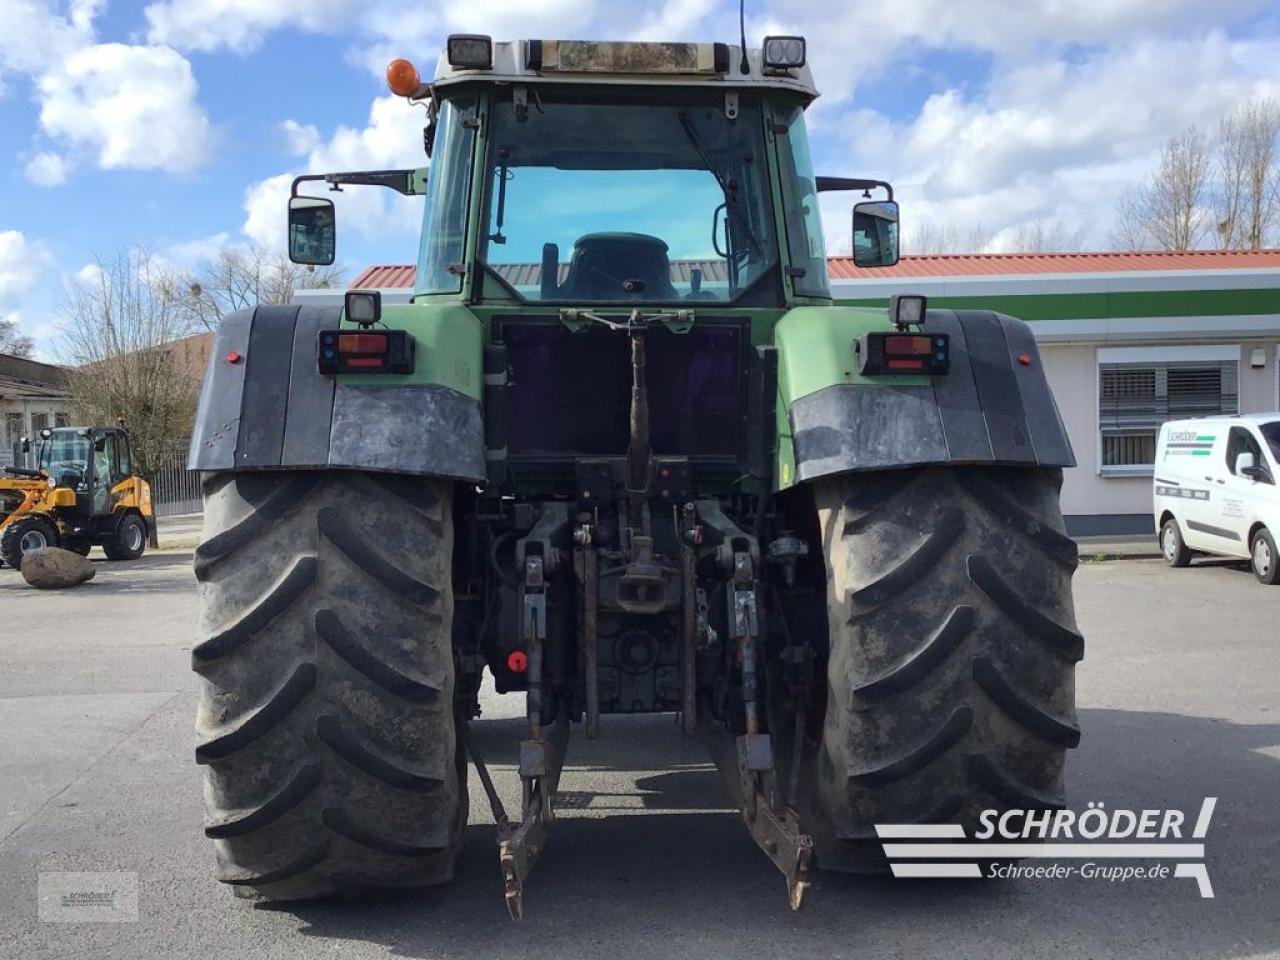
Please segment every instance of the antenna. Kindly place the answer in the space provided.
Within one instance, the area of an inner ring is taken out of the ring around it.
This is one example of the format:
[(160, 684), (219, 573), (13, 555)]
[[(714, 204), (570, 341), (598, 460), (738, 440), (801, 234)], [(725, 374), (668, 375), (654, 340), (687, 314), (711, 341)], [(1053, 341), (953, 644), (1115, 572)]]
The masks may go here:
[(750, 72), (750, 68), (747, 55), (747, 49), (745, 29), (745, 4), (746, 0), (740, 0), (740, 23), (741, 49), (740, 72), (745, 75)]

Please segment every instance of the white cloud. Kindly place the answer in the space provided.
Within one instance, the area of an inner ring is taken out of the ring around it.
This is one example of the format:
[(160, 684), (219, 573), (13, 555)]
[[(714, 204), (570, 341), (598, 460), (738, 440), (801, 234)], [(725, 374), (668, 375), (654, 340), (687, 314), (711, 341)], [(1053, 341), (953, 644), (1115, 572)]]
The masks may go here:
[(26, 300), (44, 277), (53, 262), (49, 252), (42, 243), (27, 238), (22, 232), (15, 230), (0, 230), (0, 320), (11, 321), (18, 324), (20, 332), (31, 333), (29, 329), (23, 330), (24, 306), (31, 306)]
[[(419, 167), (426, 163), (421, 140), (426, 115), (421, 107), (410, 106), (403, 98), (388, 95), (373, 100), (366, 125), (360, 128), (339, 126), (328, 140), (322, 140), (313, 126), (314, 141), (301, 169), (272, 176), (251, 185), (245, 192), (243, 233), (254, 242), (273, 247), (283, 245), (286, 205), (292, 179), (297, 174)], [(335, 196), (340, 234), (350, 229), (371, 237), (416, 230), (421, 216), (421, 204), (382, 188), (354, 186)], [(301, 129), (298, 124), (286, 120), (286, 125)]]
[(93, 42), (92, 21), (97, 4), (75, 2), (67, 17), (59, 13), (59, 4), (46, 0), (4, 0), (0, 5), (0, 71), (25, 74), (39, 74), (52, 62), (56, 62), (80, 47)]
[(30, 158), (26, 164), (24, 170), (25, 175), (28, 180), (36, 185), (48, 187), (60, 185), (66, 181), (68, 172), (66, 160), (56, 153), (42, 152)]
[(50, 254), (42, 244), (28, 239), (22, 232), (15, 230), (0, 231), (0, 306), (14, 301), (19, 296), (34, 287), (51, 261)]
[(292, 180), (296, 174), (284, 173), (251, 184), (245, 191), (244, 202), (245, 218), (241, 232), (252, 241), (270, 248), (281, 248), (285, 240), (286, 206)]
[[(1124, 185), (1143, 178), (1165, 138), (1193, 123), (1211, 128), (1226, 111), (1250, 96), (1280, 91), (1270, 67), (1280, 55), (1280, 41), (1235, 41), (1216, 31), (1197, 39), (1155, 39), (1113, 46), (1072, 62), (1057, 58), (997, 65), (985, 88), (970, 96), (953, 89), (930, 95), (917, 115), (899, 124), (869, 110), (848, 112), (841, 120), (842, 132), (825, 153), (857, 168), (838, 171), (886, 177), (894, 182), (904, 209), (904, 232), (910, 236), (912, 221), (952, 226), (962, 236), (978, 224), (992, 235), (995, 249), (1008, 243), (1020, 225), (1057, 221), (1092, 247), (1106, 246), (1113, 225), (1112, 208)], [(824, 205), (833, 236), (847, 235), (848, 199)]]
[(196, 102), (196, 83), (188, 60), (168, 47), (143, 47), (109, 43), (86, 47), (68, 56), (58, 68), (40, 77), (41, 125), (48, 135), (95, 153), (99, 167), (186, 171), (204, 164), (211, 150), (212, 136), (208, 117)]
[(213, 4), (207, 0), (168, 0), (150, 4), (144, 11), (149, 26), (148, 39), (153, 43), (171, 45), (185, 50), (208, 51), (224, 48), (241, 53), (249, 53), (256, 49), (270, 32), (285, 28), (295, 28), (316, 32), (340, 32), (347, 28), (352, 17), (367, 8), (368, 4), (345, 0), (222, 0)]
[(213, 143), (208, 118), (197, 100), (197, 87), (190, 63), (171, 47), (98, 42), (94, 22), (105, 0), (1, 0), (0, 5), (0, 72), (24, 75), (33, 79), (39, 110), (41, 140), (52, 140), (64, 149), (55, 151), (42, 146), (26, 164), (27, 179), (46, 187), (65, 182), (70, 165), (90, 158), (102, 168), (189, 170), (206, 162)]
[(286, 147), (291, 154), (304, 156), (316, 149), (320, 141), (320, 135), (317, 127), (312, 124), (301, 124), (291, 119), (287, 119), (280, 124), (280, 130), (286, 140)]

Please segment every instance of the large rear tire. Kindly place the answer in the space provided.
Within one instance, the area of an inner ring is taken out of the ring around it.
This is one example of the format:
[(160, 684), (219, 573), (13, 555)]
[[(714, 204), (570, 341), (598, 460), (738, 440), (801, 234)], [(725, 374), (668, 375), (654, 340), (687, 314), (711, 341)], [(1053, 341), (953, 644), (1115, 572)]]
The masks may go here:
[(467, 811), (453, 711), (451, 552), (451, 487), (443, 481), (333, 471), (213, 475), (205, 480), (206, 540), (196, 549), (195, 566), (202, 602), (202, 640), (193, 648), (193, 667), (202, 677), (196, 760), (205, 766), (206, 833), (215, 840), (219, 877), (243, 896), (293, 900), (430, 885), (451, 880)]
[(876, 823), (961, 823), (972, 831), (983, 808), (1061, 808), (1065, 751), (1080, 740), (1074, 708), (1074, 665), (1083, 655), (1083, 640), (1076, 627), (1071, 589), (1078, 549), (1065, 534), (1058, 504), (1060, 470), (955, 467), (885, 472), (841, 477), (815, 490), (827, 557), (830, 636), (827, 709), (819, 754), (812, 828), (819, 867), (852, 872), (879, 871), (886, 865), (875, 834)]

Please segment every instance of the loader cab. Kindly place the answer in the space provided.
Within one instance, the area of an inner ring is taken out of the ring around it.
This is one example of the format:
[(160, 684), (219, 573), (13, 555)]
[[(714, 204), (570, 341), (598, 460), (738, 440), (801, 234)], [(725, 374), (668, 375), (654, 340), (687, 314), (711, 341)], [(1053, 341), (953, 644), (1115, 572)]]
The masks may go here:
[(105, 516), (112, 512), (113, 504), (112, 491), (131, 479), (133, 472), (132, 454), (127, 432), (118, 428), (83, 428), (69, 427), (46, 431), (42, 438), (38, 467), (56, 486), (75, 490), (77, 497), (77, 505), (84, 514), (91, 516)]

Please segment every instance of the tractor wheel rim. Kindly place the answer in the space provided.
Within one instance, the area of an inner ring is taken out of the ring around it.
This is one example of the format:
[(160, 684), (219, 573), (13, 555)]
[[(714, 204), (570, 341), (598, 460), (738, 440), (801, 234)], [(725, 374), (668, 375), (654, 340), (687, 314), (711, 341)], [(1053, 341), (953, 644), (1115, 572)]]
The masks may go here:
[(127, 534), (126, 544), (127, 548), (130, 552), (136, 551), (141, 546), (142, 540), (142, 532), (137, 524), (130, 524)]
[(1270, 573), (1272, 564), (1271, 552), (1267, 543), (1263, 538), (1259, 537), (1255, 541), (1253, 551), (1253, 562), (1255, 571), (1260, 575), (1265, 576)]
[(24, 534), (20, 541), (20, 548), (23, 553), (46, 548), (48, 545), (48, 540), (44, 532), (33, 530)]

